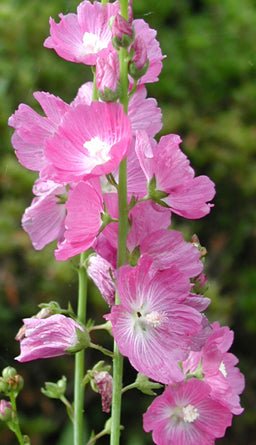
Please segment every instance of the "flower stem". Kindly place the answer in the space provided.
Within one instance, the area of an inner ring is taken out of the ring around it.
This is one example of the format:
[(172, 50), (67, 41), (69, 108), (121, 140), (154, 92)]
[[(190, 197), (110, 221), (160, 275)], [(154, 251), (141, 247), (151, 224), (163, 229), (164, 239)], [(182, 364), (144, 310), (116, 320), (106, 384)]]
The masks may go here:
[(11, 394), (10, 395), (10, 400), (14, 414), (14, 419), (16, 419), (12, 422), (8, 422), (10, 428), (14, 433), (16, 436), (19, 443), (19, 445), (25, 445), (24, 438), (24, 437), (21, 431), (18, 417), (17, 410), (16, 401), (16, 397), (13, 393)]
[[(76, 353), (75, 357), (75, 361), (74, 404), (74, 445), (84, 445), (85, 441), (83, 437), (83, 433), (84, 429), (83, 424), (84, 402), (84, 390), (83, 386), (84, 368), (85, 367), (84, 362), (85, 355), (83, 350)], [(86, 320), (87, 287), (87, 275), (85, 265), (84, 263), (88, 253), (82, 253), (80, 257), (80, 263), (78, 271), (79, 288), (78, 293), (78, 301), (77, 318), (81, 323), (85, 324)]]
[[(123, 358), (118, 349), (116, 342), (114, 342), (113, 376), (112, 410), (111, 417), (111, 432), (110, 445), (119, 445), (120, 439), (121, 404), (122, 392), (123, 366)], [(118, 201), (119, 209), (118, 250), (118, 268), (126, 263), (126, 242), (128, 230), (128, 217), (127, 194), (127, 163), (125, 158), (120, 164), (119, 171)], [(120, 100), (126, 113), (128, 112), (128, 104), (129, 100), (128, 93), (128, 54), (127, 49), (121, 48), (119, 52), (121, 95)], [(121, 15), (128, 20), (128, 0), (120, 0)], [(118, 295), (116, 293), (116, 304), (120, 303)]]

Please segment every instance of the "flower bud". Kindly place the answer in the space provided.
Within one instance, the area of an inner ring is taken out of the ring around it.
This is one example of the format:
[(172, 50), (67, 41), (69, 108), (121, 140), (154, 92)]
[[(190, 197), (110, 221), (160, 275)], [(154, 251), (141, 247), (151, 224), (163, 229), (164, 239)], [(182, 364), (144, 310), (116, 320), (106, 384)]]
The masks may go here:
[(65, 376), (63, 376), (59, 381), (58, 379), (57, 383), (49, 382), (45, 382), (45, 388), (41, 388), (41, 392), (46, 396), (50, 398), (52, 398), (59, 399), (65, 395), (66, 390), (67, 380)]
[(118, 58), (116, 53), (109, 53), (106, 57), (98, 58), (96, 65), (96, 85), (101, 99), (106, 102), (112, 102), (117, 100), (119, 96), (119, 63)]
[(60, 314), (56, 314), (44, 319), (33, 318), (24, 319), (25, 331), (25, 337), (21, 339), (20, 343), (21, 351), (20, 355), (16, 359), (21, 362), (25, 362), (37, 359), (55, 357), (63, 355), (66, 353), (73, 353), (89, 346), (90, 340), (87, 330), (81, 325), (72, 319)]
[(131, 49), (133, 53), (132, 59), (129, 65), (129, 73), (133, 79), (137, 80), (141, 78), (146, 72), (147, 71), (149, 66), (149, 62), (147, 54), (147, 49), (143, 39), (139, 37), (136, 37), (135, 41), (133, 44)]
[(8, 366), (2, 372), (2, 377), (0, 381), (0, 386), (1, 392), (2, 392), (7, 395), (13, 392), (14, 393), (18, 394), (22, 389), (24, 385), (24, 382), (23, 377), (18, 374), (15, 368)]
[(93, 378), (91, 381), (91, 385), (93, 390), (97, 392), (101, 395), (102, 407), (102, 411), (108, 413), (110, 412), (110, 410), (112, 399), (112, 377), (107, 371), (103, 371), (97, 372), (96, 370), (93, 374)]
[(10, 366), (9, 366), (5, 368), (4, 368), (2, 372), (2, 376), (5, 381), (7, 381), (11, 378), (14, 378), (17, 374), (17, 373), (16, 369)]
[(0, 420), (7, 422), (10, 420), (11, 420), (12, 414), (12, 407), (11, 403), (3, 399), (1, 400), (0, 401)]
[(114, 19), (112, 26), (112, 34), (113, 38), (112, 41), (113, 45), (117, 50), (121, 48), (121, 47), (126, 48), (128, 48), (132, 42), (134, 33), (133, 32), (132, 23), (126, 20), (125, 19), (125, 18), (121, 16), (123, 15), (117, 14)]

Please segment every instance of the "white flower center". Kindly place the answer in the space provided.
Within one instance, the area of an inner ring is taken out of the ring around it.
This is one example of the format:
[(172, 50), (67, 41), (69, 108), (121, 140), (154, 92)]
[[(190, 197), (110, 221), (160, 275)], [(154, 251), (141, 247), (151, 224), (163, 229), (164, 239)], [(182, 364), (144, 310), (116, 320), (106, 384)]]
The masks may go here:
[(111, 145), (106, 142), (101, 140), (98, 136), (91, 138), (91, 140), (87, 141), (83, 144), (84, 148), (88, 151), (88, 155), (91, 159), (96, 161), (97, 164), (107, 162), (111, 158), (109, 154), (110, 149)]
[(226, 377), (227, 377), (228, 374), (224, 363), (222, 361), (219, 367), (219, 370), (225, 378)]
[(190, 404), (182, 408), (183, 418), (184, 422), (189, 423), (191, 423), (195, 421), (199, 416), (198, 410), (192, 405)]
[(103, 40), (96, 34), (87, 32), (85, 32), (83, 36), (84, 51), (85, 55), (90, 54), (95, 54), (107, 47), (107, 43)]
[(166, 317), (165, 313), (157, 312), (159, 311), (153, 311), (150, 313), (145, 315), (144, 318), (148, 324), (154, 327), (154, 328), (157, 327), (162, 324), (162, 323), (166, 318)]
[(142, 310), (142, 312), (138, 311), (136, 314), (139, 321), (142, 327), (144, 326), (144, 328), (147, 326), (155, 328), (159, 327), (162, 323), (166, 321), (168, 318), (165, 312), (152, 311), (152, 312), (144, 314)]

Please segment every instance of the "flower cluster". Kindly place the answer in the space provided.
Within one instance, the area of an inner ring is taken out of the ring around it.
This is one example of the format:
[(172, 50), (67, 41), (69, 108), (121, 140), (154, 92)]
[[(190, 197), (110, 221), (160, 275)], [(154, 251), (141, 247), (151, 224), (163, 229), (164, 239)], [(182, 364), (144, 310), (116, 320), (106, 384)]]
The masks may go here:
[[(216, 323), (210, 324), (203, 313), (209, 304), (209, 299), (196, 293), (195, 282), (201, 280), (203, 269), (200, 250), (195, 243), (186, 241), (180, 232), (172, 229), (171, 220), (173, 214), (190, 219), (202, 218), (210, 212), (215, 192), (214, 183), (206, 176), (197, 176), (181, 148), (182, 139), (176, 134), (165, 135), (157, 142), (156, 135), (162, 127), (161, 112), (155, 99), (147, 97), (146, 84), (156, 82), (161, 71), (163, 56), (154, 30), (143, 20), (133, 19), (131, 6), (128, 21), (122, 17), (119, 2), (102, 4), (85, 0), (77, 7), (77, 13), (61, 14), (59, 23), (50, 18), (50, 35), (45, 42), (45, 47), (53, 49), (64, 60), (93, 66), (94, 84), (90, 82), (83, 84), (70, 104), (47, 92), (35, 92), (34, 96), (43, 110), (43, 116), (22, 103), (9, 120), (9, 125), (14, 128), (12, 143), (19, 162), (25, 167), (39, 173), (33, 189), (35, 197), (23, 215), (22, 226), (30, 237), (34, 248), (39, 250), (52, 241), (58, 242), (54, 257), (61, 262), (92, 248), (95, 252), (88, 258), (88, 273), (100, 290), (110, 309), (105, 318), (111, 323), (113, 335), (120, 351), (138, 372), (166, 386), (164, 392), (155, 399), (144, 415), (144, 430), (152, 431), (154, 443), (161, 445), (212, 445), (215, 439), (223, 436), (227, 427), (231, 424), (232, 415), (242, 413), (238, 397), (244, 386), (243, 377), (236, 366), (237, 358), (228, 351), (232, 343), (233, 333), (226, 327), (221, 327)], [(77, 332), (83, 328), (63, 315), (54, 315), (45, 319), (25, 319), (25, 336), (21, 338), (21, 354), (18, 359), (23, 361), (63, 354), (75, 345)], [(118, 169), (122, 159), (127, 159), (127, 196), (129, 231), (127, 238), (127, 264), (118, 268), (118, 200), (119, 178)], [(123, 88), (119, 54), (124, 47), (129, 57), (127, 81), (129, 96), (127, 114), (122, 105)]]

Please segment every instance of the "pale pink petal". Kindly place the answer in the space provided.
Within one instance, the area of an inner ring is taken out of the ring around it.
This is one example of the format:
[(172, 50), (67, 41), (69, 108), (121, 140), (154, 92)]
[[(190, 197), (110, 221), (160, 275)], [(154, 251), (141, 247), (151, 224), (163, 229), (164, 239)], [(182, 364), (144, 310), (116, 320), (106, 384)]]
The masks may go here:
[(112, 266), (109, 262), (99, 255), (92, 254), (88, 259), (87, 272), (89, 276), (94, 282), (100, 291), (102, 296), (110, 307), (115, 303), (115, 294), (116, 290), (114, 282), (115, 271)]
[[(40, 181), (40, 183), (37, 182), (34, 191), (36, 187), (39, 192), (37, 197), (33, 199), (31, 206), (26, 209), (22, 218), (22, 227), (27, 232), (31, 239), (33, 245), (36, 250), (41, 250), (46, 245), (55, 240), (59, 240), (62, 238), (64, 231), (64, 223), (66, 212), (65, 205), (60, 203), (58, 196), (66, 194), (66, 189), (62, 185), (53, 183), (53, 182), (47, 184)], [(43, 184), (45, 188), (43, 191)]]
[[(173, 230), (159, 230), (152, 233), (145, 233), (145, 237), (140, 244), (140, 248), (141, 254), (145, 254), (154, 259), (156, 267), (162, 269), (170, 268), (172, 265), (177, 267), (182, 273), (191, 278), (196, 276), (201, 272), (203, 267), (198, 249), (191, 243), (185, 242), (181, 233)], [(159, 226), (161, 223), (160, 215), (159, 213), (158, 224), (155, 220), (155, 227)]]
[(66, 204), (67, 214), (65, 221), (65, 226), (64, 241), (59, 245), (55, 255), (57, 260), (65, 260), (72, 256), (85, 251), (93, 245), (102, 223), (101, 215), (103, 212), (103, 201), (102, 197), (94, 187), (90, 183), (80, 182), (74, 189), (70, 191), (68, 200)]
[(132, 129), (134, 133), (138, 130), (145, 130), (150, 137), (154, 137), (162, 128), (162, 116), (161, 109), (157, 105), (156, 99), (150, 98), (146, 98), (147, 92), (145, 86), (140, 86), (131, 98), (129, 102), (128, 114), (131, 121)]

